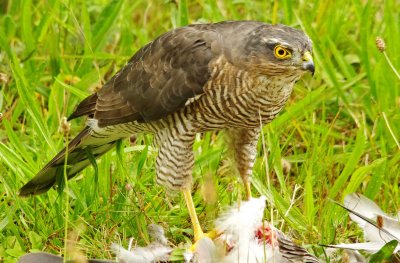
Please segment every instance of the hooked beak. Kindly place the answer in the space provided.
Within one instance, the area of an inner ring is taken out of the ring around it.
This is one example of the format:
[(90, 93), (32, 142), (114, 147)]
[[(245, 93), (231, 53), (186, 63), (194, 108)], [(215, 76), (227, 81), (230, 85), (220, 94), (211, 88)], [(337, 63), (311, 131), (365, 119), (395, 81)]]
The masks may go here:
[(315, 70), (314, 64), (311, 53), (308, 51), (306, 51), (303, 56), (302, 58), (303, 62), (303, 69), (306, 70), (310, 71), (312, 74), (312, 76), (314, 76)]

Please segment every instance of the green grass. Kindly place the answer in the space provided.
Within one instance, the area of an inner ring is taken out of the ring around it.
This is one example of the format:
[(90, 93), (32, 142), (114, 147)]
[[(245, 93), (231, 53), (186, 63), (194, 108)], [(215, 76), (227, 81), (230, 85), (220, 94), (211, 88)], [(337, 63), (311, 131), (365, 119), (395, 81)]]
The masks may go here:
[[(397, 143), (400, 139), (400, 81), (375, 46), (375, 36), (381, 36), (387, 42), (386, 52), (394, 67), (400, 70), (400, 10), (400, 1), (346, 1), (219, 1), (206, 0), (188, 1), (127, 1), (8, 0), (0, 3), (0, 95), (0, 110), (2, 117), (0, 124), (0, 259), (13, 261), (28, 251), (46, 251), (58, 254), (79, 250), (89, 257), (111, 258), (110, 243), (120, 241), (125, 247), (132, 236), (142, 245), (148, 242), (147, 225), (155, 222), (165, 227), (168, 238), (177, 244), (191, 240), (192, 232), (184, 202), (180, 196), (170, 196), (160, 187), (154, 184), (155, 151), (151, 146), (152, 136), (138, 135), (134, 145), (127, 140), (98, 161), (97, 176), (92, 167), (68, 183), (68, 191), (60, 196), (54, 189), (43, 195), (25, 199), (18, 197), (17, 192), (64, 144), (65, 139), (59, 128), (62, 118), (70, 114), (80, 100), (98, 88), (122, 66), (136, 50), (163, 32), (187, 23), (241, 19), (249, 19), (290, 25), (304, 30), (313, 40), (316, 71), (314, 78), (306, 77), (298, 83), (283, 113), (264, 129), (253, 177), (253, 195), (266, 195), (269, 203), (266, 217), (300, 243), (313, 245), (314, 253), (323, 258), (323, 251), (317, 244), (348, 242), (361, 239), (362, 232), (351, 223), (343, 210), (332, 203), (331, 199), (341, 202), (344, 195), (356, 191), (374, 199), (386, 212), (395, 213), (400, 206), (400, 149)], [(195, 142), (194, 198), (203, 227), (210, 230), (214, 219), (224, 206), (234, 203), (243, 192), (240, 180), (229, 169), (229, 163), (225, 162), (226, 150), (222, 133), (206, 133)], [(217, 198), (216, 202), (204, 202), (203, 184), (215, 186)], [(84, 124), (84, 120), (72, 121), (71, 134), (75, 136)]]

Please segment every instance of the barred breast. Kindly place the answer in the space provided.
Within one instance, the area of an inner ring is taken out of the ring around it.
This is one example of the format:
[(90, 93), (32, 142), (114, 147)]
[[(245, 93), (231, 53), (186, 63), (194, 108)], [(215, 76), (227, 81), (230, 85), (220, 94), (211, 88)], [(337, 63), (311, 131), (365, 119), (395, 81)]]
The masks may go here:
[(221, 57), (216, 63), (211, 79), (204, 85), (205, 93), (190, 100), (184, 108), (157, 121), (152, 122), (142, 123), (136, 121), (119, 125), (106, 127), (100, 131), (98, 137), (104, 137), (118, 130), (121, 135), (127, 136), (132, 133), (145, 132), (156, 133), (160, 130), (166, 129), (170, 129), (173, 134), (197, 133), (212, 130), (216, 130), (228, 128), (254, 128), (272, 121), (282, 109), (291, 93), (294, 83), (301, 77), (296, 75), (288, 76), (282, 76), (275, 78), (257, 75), (234, 66)]
[(197, 132), (215, 129), (232, 128), (252, 128), (260, 126), (260, 120), (262, 124), (270, 123), (282, 109), (291, 93), (294, 83), (301, 77), (296, 75), (290, 76), (281, 76), (278, 78), (268, 77), (243, 70), (222, 59), (218, 62), (210, 80), (205, 87), (205, 93), (182, 110), (178, 115), (183, 115), (192, 122)]

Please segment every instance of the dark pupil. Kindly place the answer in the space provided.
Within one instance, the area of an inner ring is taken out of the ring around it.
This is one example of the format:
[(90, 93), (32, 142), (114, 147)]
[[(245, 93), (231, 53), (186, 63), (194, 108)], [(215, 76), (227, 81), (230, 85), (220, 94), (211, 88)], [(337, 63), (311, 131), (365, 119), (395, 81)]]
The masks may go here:
[(282, 49), (279, 49), (278, 52), (279, 55), (283, 56), (285, 53), (286, 52)]

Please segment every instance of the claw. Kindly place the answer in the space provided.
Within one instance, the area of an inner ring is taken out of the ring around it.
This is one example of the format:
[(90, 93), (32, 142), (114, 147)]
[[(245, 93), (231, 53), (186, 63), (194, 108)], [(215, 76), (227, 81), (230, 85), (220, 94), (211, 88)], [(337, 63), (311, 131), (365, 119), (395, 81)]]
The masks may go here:
[(195, 234), (195, 240), (194, 244), (191, 245), (190, 250), (193, 252), (195, 252), (198, 244), (203, 238), (207, 238), (213, 240), (220, 236), (222, 234), (218, 232), (218, 231), (214, 229), (209, 232), (205, 233), (202, 232), (201, 235), (197, 236), (197, 238)]

